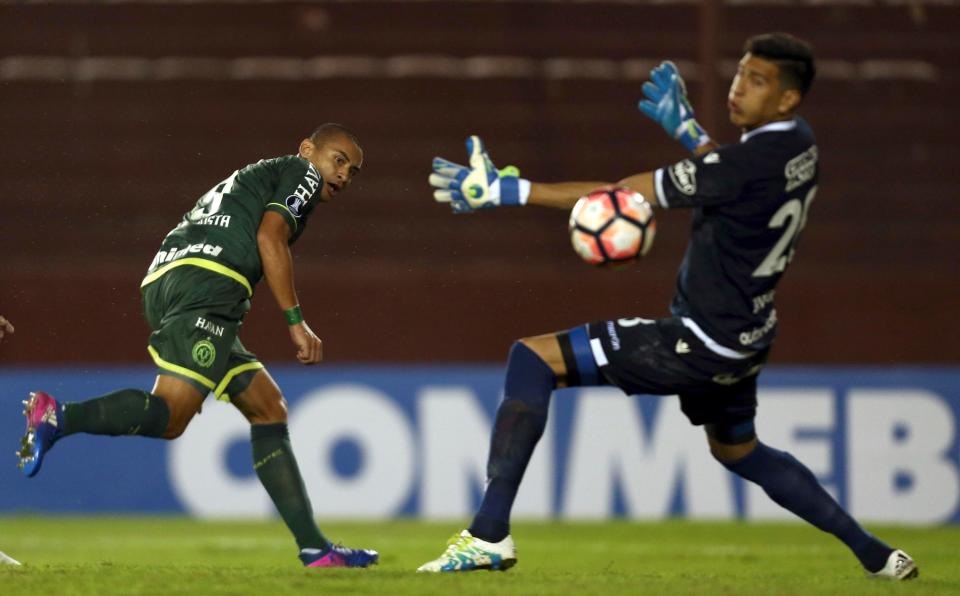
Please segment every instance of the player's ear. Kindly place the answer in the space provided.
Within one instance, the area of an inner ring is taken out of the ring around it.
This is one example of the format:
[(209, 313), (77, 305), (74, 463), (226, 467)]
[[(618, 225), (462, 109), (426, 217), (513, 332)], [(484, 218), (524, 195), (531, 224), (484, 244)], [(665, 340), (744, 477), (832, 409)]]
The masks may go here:
[(791, 112), (797, 108), (802, 98), (799, 90), (793, 89), (787, 89), (781, 94), (778, 107), (778, 111), (782, 114), (786, 114)]
[(299, 148), (299, 154), (301, 157), (308, 158), (316, 148), (312, 141), (306, 138), (301, 141)]

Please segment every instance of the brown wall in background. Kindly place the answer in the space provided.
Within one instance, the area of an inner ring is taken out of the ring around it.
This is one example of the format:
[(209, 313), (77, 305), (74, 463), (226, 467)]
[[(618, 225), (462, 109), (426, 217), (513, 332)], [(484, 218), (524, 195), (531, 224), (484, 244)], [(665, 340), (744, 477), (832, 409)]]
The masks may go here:
[[(0, 311), (17, 325), (17, 334), (0, 348), (4, 363), (148, 362), (137, 286), (161, 239), (201, 194), (236, 168), (265, 157), (291, 153), (314, 125), (332, 119), (354, 128), (365, 146), (365, 169), (348, 193), (318, 210), (295, 250), (297, 283), (307, 320), (323, 339), (329, 362), (501, 362), (512, 339), (606, 317), (665, 315), (687, 235), (688, 213), (661, 212), (657, 242), (648, 259), (626, 270), (594, 270), (580, 262), (568, 245), (565, 213), (506, 209), (456, 217), (433, 202), (426, 181), (434, 154), (463, 161), (466, 135), (482, 134), (498, 166), (515, 163), (534, 180), (614, 179), (681, 159), (683, 151), (635, 109), (642, 80), (619, 71), (600, 77), (609, 64), (698, 59), (697, 7), (688, 5), (601, 3), (350, 2), (325, 4), (0, 5)], [(777, 293), (782, 332), (772, 359), (776, 363), (960, 363), (960, 286), (957, 279), (957, 241), (960, 237), (960, 130), (953, 99), (960, 95), (960, 6), (726, 6), (719, 48), (724, 59), (736, 61), (744, 37), (765, 30), (789, 30), (814, 42), (823, 72), (802, 111), (817, 132), (822, 164), (821, 185), (797, 257)], [(239, 80), (235, 74), (164, 77), (162, 57), (210, 58), (215, 66), (242, 57), (343, 58), (349, 76)], [(405, 76), (403, 61), (412, 56), (519, 56), (536, 64), (529, 77)], [(285, 324), (265, 286), (260, 286), (241, 338), (268, 363), (294, 362)], [(17, 73), (14, 57), (44, 56), (75, 65), (90, 57), (142, 57), (151, 66), (131, 62), (132, 75), (83, 80), (81, 69), (58, 75)], [(600, 59), (591, 75), (558, 76), (553, 58)], [(693, 69), (689, 87), (696, 106), (725, 105), (725, 83), (716, 97), (703, 98)], [(711, 132), (723, 142), (736, 141), (738, 132), (728, 125)], [(361, 71), (373, 57), (382, 70)]]

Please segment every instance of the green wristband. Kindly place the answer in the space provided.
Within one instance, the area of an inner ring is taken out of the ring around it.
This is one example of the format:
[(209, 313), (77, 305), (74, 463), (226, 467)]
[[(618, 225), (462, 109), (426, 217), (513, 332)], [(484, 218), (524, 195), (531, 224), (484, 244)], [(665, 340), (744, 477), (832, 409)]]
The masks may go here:
[(298, 324), (303, 322), (303, 317), (300, 305), (296, 305), (296, 306), (286, 309), (283, 311), (285, 319), (290, 326)]

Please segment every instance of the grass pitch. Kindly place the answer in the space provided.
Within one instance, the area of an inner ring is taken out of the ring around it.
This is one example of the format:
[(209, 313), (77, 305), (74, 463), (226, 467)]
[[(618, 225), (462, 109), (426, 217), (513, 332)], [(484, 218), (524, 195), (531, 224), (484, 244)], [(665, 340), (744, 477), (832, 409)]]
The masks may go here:
[(441, 554), (446, 540), (461, 524), (406, 521), (322, 524), (326, 535), (347, 545), (374, 548), (381, 552), (381, 564), (369, 570), (306, 570), (299, 566), (294, 543), (280, 522), (200, 522), (182, 518), (116, 518), (0, 517), (0, 549), (23, 563), (22, 567), (0, 565), (0, 594), (100, 595), (105, 594), (456, 594), (700, 594), (943, 594), (960, 594), (960, 528), (870, 528), (890, 543), (905, 549), (919, 562), (920, 579), (902, 584), (866, 580), (854, 557), (834, 538), (801, 524), (669, 522), (516, 523), (513, 530), (518, 546), (519, 564), (506, 573), (485, 572), (439, 576), (415, 574), (416, 566)]

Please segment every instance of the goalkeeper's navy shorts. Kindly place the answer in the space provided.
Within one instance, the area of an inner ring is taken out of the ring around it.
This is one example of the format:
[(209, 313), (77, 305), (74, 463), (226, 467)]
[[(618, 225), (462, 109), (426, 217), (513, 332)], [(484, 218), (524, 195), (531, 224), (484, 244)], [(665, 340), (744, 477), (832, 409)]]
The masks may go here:
[(568, 371), (576, 371), (568, 375), (568, 386), (612, 384), (628, 394), (679, 395), (682, 410), (693, 425), (715, 424), (731, 427), (752, 420), (756, 412), (757, 376), (766, 362), (769, 350), (753, 353), (740, 353), (728, 350), (724, 356), (713, 350), (724, 348), (715, 345), (711, 348), (698, 334), (692, 321), (676, 318), (653, 320), (635, 318), (595, 322), (558, 334)]

